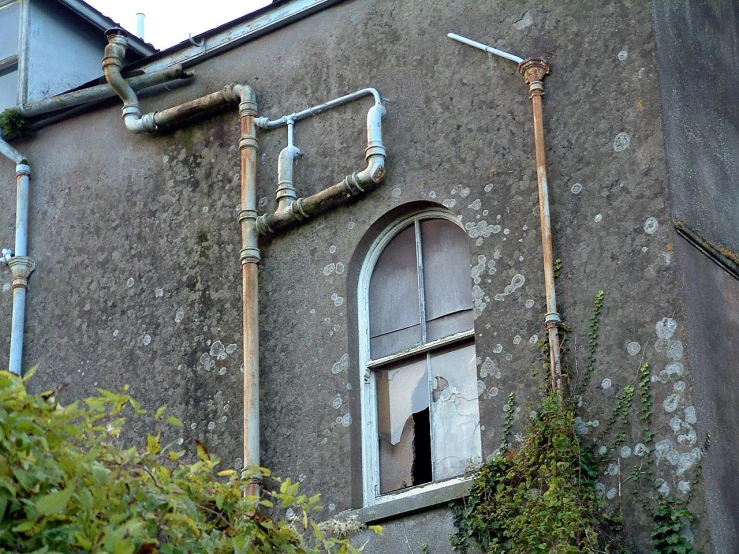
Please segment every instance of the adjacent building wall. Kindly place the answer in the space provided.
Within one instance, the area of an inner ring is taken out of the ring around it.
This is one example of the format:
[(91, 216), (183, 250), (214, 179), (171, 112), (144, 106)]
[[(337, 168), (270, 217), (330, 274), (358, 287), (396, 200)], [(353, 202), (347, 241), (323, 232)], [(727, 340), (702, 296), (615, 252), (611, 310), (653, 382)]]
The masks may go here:
[[(709, 432), (712, 438), (712, 449), (705, 463), (705, 485), (712, 540), (716, 552), (729, 553), (739, 551), (739, 538), (736, 531), (739, 509), (733, 485), (739, 478), (734, 456), (739, 444), (736, 391), (739, 387), (736, 370), (739, 357), (736, 344), (739, 284), (736, 262), (739, 249), (739, 166), (736, 154), (739, 149), (739, 114), (733, 92), (739, 84), (736, 68), (739, 61), (739, 6), (734, 2), (655, 2), (655, 25), (663, 119), (672, 210), (678, 225), (688, 230), (694, 244), (680, 239), (678, 253), (688, 329), (689, 359), (695, 375), (697, 412), (702, 432)], [(712, 260), (700, 253), (696, 247), (713, 255)]]
[[(570, 365), (578, 375), (585, 360), (589, 317), (596, 291), (606, 291), (596, 370), (583, 399), (582, 433), (596, 437), (625, 387), (634, 384), (640, 363), (648, 362), (654, 375), (654, 424), (663, 489), (684, 496), (696, 464), (697, 436), (675, 250), (676, 235), (670, 221), (651, 10), (644, 2), (572, 3), (354, 0), (337, 5), (195, 67), (196, 78), (189, 86), (142, 99), (143, 111), (160, 109), (216, 90), (231, 82), (247, 83), (256, 90), (261, 114), (278, 117), (368, 86), (377, 87), (388, 102), (384, 133), (388, 156), (386, 184), (366, 198), (263, 243), (260, 289), (262, 461), (278, 474), (300, 479), (308, 492), (323, 491), (327, 517), (362, 505), (356, 276), (372, 239), (392, 217), (424, 205), (444, 206), (460, 218), (468, 234), (477, 319), (475, 323), (484, 457), (500, 446), (506, 397), (516, 393), (516, 433), (536, 407), (540, 378), (531, 373), (541, 363), (536, 341), (543, 336), (544, 298), (531, 110), (527, 89), (514, 65), (446, 39), (446, 32), (456, 32), (521, 55), (540, 55), (552, 61), (552, 75), (546, 78), (545, 114), (556, 255), (564, 265), (557, 283), (561, 313), (570, 326)], [(40, 364), (33, 388), (65, 387), (60, 398), (68, 400), (126, 384), (151, 409), (163, 404), (184, 421), (183, 442), (201, 439), (231, 467), (241, 467), (242, 405), (238, 123), (236, 109), (154, 136), (134, 136), (124, 129), (117, 100), (44, 130), (34, 139), (16, 144), (33, 163), (30, 253), (38, 262), (28, 299), (26, 365)], [(295, 169), (295, 183), (300, 195), (311, 194), (364, 167), (365, 116), (371, 102), (367, 99), (296, 124), (294, 139), (304, 154)], [(646, 549), (649, 521), (624, 490), (631, 465), (639, 463), (641, 436), (637, 427), (608, 463), (599, 485), (613, 508), (625, 512), (631, 538)], [(259, 207), (272, 210), (278, 153), (286, 143), (286, 129), (260, 133)], [(12, 242), (12, 166), (0, 173), (4, 199), (0, 216), (0, 244)], [(695, 544), (708, 553), (700, 490), (693, 503)], [(448, 528), (449, 513), (441, 509), (408, 521), (410, 526)], [(395, 553), (407, 547), (402, 518), (382, 548)], [(0, 319), (0, 352), (8, 349), (9, 317)], [(0, 307), (9, 315), (10, 291), (2, 289)], [(451, 547), (439, 538), (431, 551), (447, 553)], [(410, 548), (420, 552), (421, 532)]]

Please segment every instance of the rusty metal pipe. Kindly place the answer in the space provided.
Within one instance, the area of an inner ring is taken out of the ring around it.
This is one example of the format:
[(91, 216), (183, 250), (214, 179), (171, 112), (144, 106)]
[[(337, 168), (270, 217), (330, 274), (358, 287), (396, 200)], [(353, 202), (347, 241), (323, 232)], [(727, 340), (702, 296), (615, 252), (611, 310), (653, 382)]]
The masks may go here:
[(243, 339), (244, 361), (244, 467), (259, 465), (259, 347), (258, 324), (258, 265), (261, 259), (257, 243), (258, 236), (255, 227), (257, 215), (257, 186), (256, 179), (258, 142), (256, 136), (255, 119), (257, 115), (256, 97), (251, 87), (243, 87), (239, 109), (241, 128), (241, 137), (239, 143), (241, 159), (241, 210), (239, 216), (242, 234), (242, 248), (240, 254), (242, 269), (243, 293), (243, 316), (244, 334)]
[(554, 270), (554, 258), (546, 164), (546, 154), (544, 134), (542, 98), (544, 94), (543, 77), (549, 73), (549, 63), (539, 58), (529, 58), (519, 63), (518, 70), (528, 85), (533, 108), (533, 115), (540, 214), (547, 313), (545, 319), (549, 339), (550, 359), (550, 370), (553, 390), (561, 396), (562, 384), (560, 349), (558, 330), (561, 320), (557, 309)]
[(560, 344), (558, 330), (561, 320), (557, 307), (554, 274), (554, 258), (546, 164), (546, 155), (543, 122), (542, 96), (544, 95), (543, 79), (549, 72), (549, 63), (539, 58), (529, 58), (525, 60), (513, 55), (455, 34), (448, 33), (449, 38), (517, 63), (519, 72), (528, 84), (533, 108), (533, 113), (539, 201), (547, 311), (545, 319), (549, 342), (550, 358), (550, 369), (552, 388), (561, 399), (562, 387)]
[[(258, 466), (260, 461), (259, 412), (258, 265), (261, 258), (258, 246), (258, 233), (256, 229), (257, 211), (257, 149), (256, 126), (257, 106), (255, 93), (251, 87), (238, 84), (232, 84), (219, 91), (162, 111), (141, 116), (138, 106), (138, 100), (130, 87), (120, 76), (120, 64), (125, 53), (126, 39), (118, 29), (106, 33), (110, 42), (106, 48), (103, 65), (108, 81), (124, 102), (123, 117), (128, 129), (134, 132), (154, 131), (161, 126), (173, 123), (233, 102), (238, 101), (241, 133), (239, 144), (241, 163), (241, 209), (239, 213), (239, 221), (241, 225), (242, 245), (240, 256), (242, 268), (243, 304), (244, 396), (244, 468)], [(256, 480), (246, 487), (245, 494), (250, 495), (258, 494), (259, 486)]]

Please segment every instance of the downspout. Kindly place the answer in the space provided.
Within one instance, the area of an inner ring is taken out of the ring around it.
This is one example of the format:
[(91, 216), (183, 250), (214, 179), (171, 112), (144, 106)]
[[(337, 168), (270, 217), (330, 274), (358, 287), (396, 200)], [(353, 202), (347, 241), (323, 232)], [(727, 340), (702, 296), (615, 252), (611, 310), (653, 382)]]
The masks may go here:
[[(243, 288), (244, 358), (244, 467), (259, 466), (259, 406), (258, 402), (259, 380), (258, 301), (258, 276), (257, 267), (261, 257), (257, 242), (256, 221), (257, 217), (256, 162), (258, 146), (255, 121), (257, 114), (256, 96), (252, 88), (246, 85), (232, 84), (219, 91), (159, 112), (153, 112), (142, 116), (136, 94), (120, 73), (127, 45), (126, 33), (119, 29), (112, 29), (106, 33), (109, 43), (105, 50), (103, 68), (107, 81), (124, 102), (122, 116), (127, 128), (134, 133), (152, 132), (162, 127), (213, 109), (238, 102), (241, 132), (239, 143), (241, 162), (241, 210), (239, 215), (242, 237), (241, 259)], [(246, 492), (249, 496), (258, 492), (258, 482), (252, 482)]]
[(558, 330), (561, 320), (557, 309), (554, 272), (554, 260), (547, 176), (543, 120), (542, 96), (544, 95), (543, 79), (549, 72), (549, 63), (539, 58), (529, 58), (525, 60), (516, 56), (452, 33), (448, 37), (468, 45), (512, 61), (518, 65), (518, 71), (529, 86), (529, 94), (532, 99), (539, 199), (547, 312), (545, 316), (545, 323), (548, 334), (550, 357), (550, 368), (552, 387), (561, 399), (562, 391), (562, 383), (560, 349)]
[(35, 268), (35, 263), (27, 254), (30, 175), (31, 168), (25, 157), (0, 138), (0, 153), (16, 163), (16, 178), (17, 190), (16, 215), (15, 252), (4, 249), (1, 261), (8, 265), (12, 274), (13, 299), (9, 364), (9, 370), (16, 375), (22, 375), (22, 364), (26, 295), (28, 284), (28, 279)]

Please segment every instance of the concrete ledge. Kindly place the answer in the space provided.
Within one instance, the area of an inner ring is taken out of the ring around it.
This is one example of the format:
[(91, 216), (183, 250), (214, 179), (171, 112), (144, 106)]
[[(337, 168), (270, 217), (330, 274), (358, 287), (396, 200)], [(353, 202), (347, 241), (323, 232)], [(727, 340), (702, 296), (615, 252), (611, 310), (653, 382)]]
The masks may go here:
[(344, 512), (348, 515), (355, 515), (360, 522), (367, 524), (388, 520), (401, 515), (405, 516), (415, 512), (425, 510), (463, 498), (468, 495), (475, 480), (471, 478), (462, 482), (451, 484), (443, 487), (425, 491), (421, 490), (416, 494), (410, 495), (380, 503), (373, 506)]

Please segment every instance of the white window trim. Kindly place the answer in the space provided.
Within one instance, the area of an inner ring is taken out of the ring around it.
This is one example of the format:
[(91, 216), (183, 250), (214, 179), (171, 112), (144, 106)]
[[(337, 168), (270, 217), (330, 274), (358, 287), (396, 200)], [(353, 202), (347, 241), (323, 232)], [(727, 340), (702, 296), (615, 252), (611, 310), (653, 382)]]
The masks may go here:
[(358, 300), (359, 362), (361, 396), (361, 422), (363, 505), (368, 507), (459, 484), (471, 480), (470, 476), (462, 476), (415, 486), (397, 492), (381, 495), (379, 491), (380, 482), (376, 387), (375, 373), (371, 370), (382, 362), (405, 358), (412, 354), (418, 353), (437, 347), (435, 343), (456, 342), (467, 337), (474, 338), (474, 330), (467, 331), (424, 345), (375, 360), (370, 359), (369, 302), (369, 286), (371, 277), (380, 255), (392, 239), (408, 226), (426, 219), (442, 219), (452, 222), (463, 229), (461, 222), (452, 214), (445, 210), (433, 208), (413, 212), (394, 222), (379, 235), (370, 248), (359, 275), (357, 296)]

